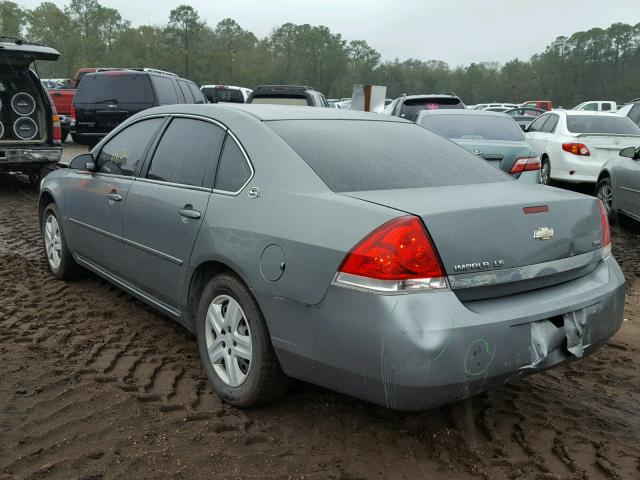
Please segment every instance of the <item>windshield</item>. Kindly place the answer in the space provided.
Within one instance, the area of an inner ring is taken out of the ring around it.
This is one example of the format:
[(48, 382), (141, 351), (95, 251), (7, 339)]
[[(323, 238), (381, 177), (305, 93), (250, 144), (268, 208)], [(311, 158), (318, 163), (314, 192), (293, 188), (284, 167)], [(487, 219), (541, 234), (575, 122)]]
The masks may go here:
[(148, 75), (143, 75), (101, 74), (97, 75), (93, 74), (84, 77), (78, 88), (74, 102), (77, 103), (102, 103), (106, 102), (121, 103), (154, 103), (154, 98)]
[(435, 132), (448, 138), (457, 139), (470, 139), (491, 140), (514, 141), (524, 141), (524, 136), (521, 129), (513, 119), (501, 116), (487, 115), (472, 115), (434, 114), (432, 115), (426, 115), (420, 119), (419, 124)]
[(414, 188), (487, 183), (509, 181), (509, 177), (480, 158), (454, 143), (415, 124), (400, 122), (342, 120), (306, 120), (302, 121), (281, 121), (269, 122), (269, 126), (289, 144), (308, 164), (332, 191), (343, 192)]
[(640, 135), (640, 130), (629, 118), (610, 114), (601, 114), (597, 115), (567, 115), (567, 130), (573, 133), (602, 134), (635, 135)]

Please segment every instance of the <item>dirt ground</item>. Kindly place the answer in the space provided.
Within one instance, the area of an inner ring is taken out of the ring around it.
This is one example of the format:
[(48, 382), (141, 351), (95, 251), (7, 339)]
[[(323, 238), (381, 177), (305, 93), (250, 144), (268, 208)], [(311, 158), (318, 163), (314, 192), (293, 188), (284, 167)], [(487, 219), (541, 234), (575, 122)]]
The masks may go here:
[(127, 478), (197, 479), (204, 478), (247, 479), (421, 479), (425, 478), (640, 479), (640, 236), (632, 225), (614, 228), (614, 252), (629, 282), (625, 321), (619, 333), (595, 356), (482, 394), (473, 399), (423, 413), (397, 413), (306, 384), (298, 384), (284, 400), (265, 408), (243, 411), (221, 404), (205, 381), (193, 337), (176, 324), (94, 275), (68, 284), (56, 280), (47, 273), (37, 226), (36, 194), (21, 178), (0, 174), (0, 478), (96, 479)]

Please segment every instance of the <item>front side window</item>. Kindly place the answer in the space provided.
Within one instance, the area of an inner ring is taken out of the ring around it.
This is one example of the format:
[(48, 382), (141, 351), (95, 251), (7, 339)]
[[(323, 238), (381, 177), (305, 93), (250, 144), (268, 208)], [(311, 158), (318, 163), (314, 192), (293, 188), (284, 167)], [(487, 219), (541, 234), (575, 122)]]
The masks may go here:
[(597, 111), (598, 109), (598, 105), (595, 103), (586, 103), (581, 109), (581, 110), (588, 111)]
[(640, 104), (635, 104), (629, 113), (628, 116), (634, 123), (640, 123)]
[(152, 118), (154, 119), (144, 120), (127, 127), (118, 133), (103, 146), (96, 161), (96, 165), (97, 171), (103, 173), (130, 176), (135, 176), (138, 167), (144, 159), (145, 154), (148, 147), (157, 130), (164, 120), (164, 118)]
[(605, 111), (609, 111), (613, 108), (612, 107), (611, 103), (603, 103), (602, 106), (602, 110)]
[(204, 185), (206, 175), (210, 168), (215, 167), (215, 163), (218, 158), (224, 135), (223, 129), (209, 122), (194, 119), (180, 118), (174, 118), (162, 137), (155, 152), (147, 175), (149, 179), (199, 187)]
[(239, 146), (230, 134), (226, 140), (216, 176), (214, 189), (229, 192), (235, 192), (239, 191), (251, 176), (251, 170), (243, 153)]

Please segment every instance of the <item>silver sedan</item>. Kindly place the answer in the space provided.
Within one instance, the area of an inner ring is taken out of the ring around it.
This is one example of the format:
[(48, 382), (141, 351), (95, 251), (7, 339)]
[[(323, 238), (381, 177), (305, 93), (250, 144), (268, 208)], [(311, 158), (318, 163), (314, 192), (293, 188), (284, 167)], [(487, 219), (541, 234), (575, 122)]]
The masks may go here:
[(597, 195), (605, 206), (610, 219), (615, 220), (619, 212), (640, 222), (640, 148), (630, 147), (621, 151), (619, 156), (611, 159), (605, 164), (598, 178), (597, 189)]

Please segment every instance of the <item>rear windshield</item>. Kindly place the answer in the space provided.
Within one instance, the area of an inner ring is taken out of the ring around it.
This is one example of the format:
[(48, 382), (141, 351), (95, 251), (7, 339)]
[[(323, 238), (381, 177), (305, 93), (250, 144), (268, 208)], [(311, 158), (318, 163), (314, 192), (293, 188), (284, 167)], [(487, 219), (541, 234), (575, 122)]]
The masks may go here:
[(203, 88), (202, 92), (207, 98), (211, 103), (219, 102), (244, 103), (244, 98), (240, 90), (235, 89), (221, 88)]
[(448, 138), (461, 139), (497, 140), (506, 141), (524, 141), (524, 135), (516, 122), (511, 118), (489, 115), (472, 115), (434, 114), (432, 115), (427, 115), (420, 120), (420, 125), (425, 127)]
[(400, 114), (409, 120), (413, 120), (421, 110), (448, 109), (460, 109), (465, 108), (460, 99), (453, 97), (427, 97), (429, 98), (406, 99), (403, 104)]
[(254, 96), (251, 103), (256, 104), (266, 104), (289, 105), (308, 106), (309, 104), (307, 98), (303, 96), (293, 96), (277, 95), (275, 96)]
[(508, 176), (458, 145), (415, 124), (399, 122), (341, 120), (300, 120), (294, 121), (271, 121), (268, 125), (302, 157), (332, 191), (341, 192), (417, 188), (499, 182), (512, 180)]
[(153, 103), (154, 99), (148, 75), (115, 75), (104, 74), (98, 75), (86, 76), (79, 85), (74, 102), (79, 103)]
[(600, 115), (567, 115), (567, 129), (573, 133), (615, 134), (628, 135), (640, 135), (640, 130), (629, 118), (608, 114)]

